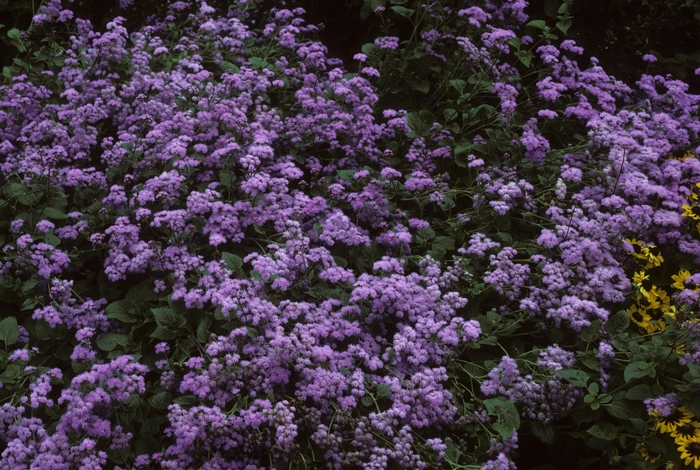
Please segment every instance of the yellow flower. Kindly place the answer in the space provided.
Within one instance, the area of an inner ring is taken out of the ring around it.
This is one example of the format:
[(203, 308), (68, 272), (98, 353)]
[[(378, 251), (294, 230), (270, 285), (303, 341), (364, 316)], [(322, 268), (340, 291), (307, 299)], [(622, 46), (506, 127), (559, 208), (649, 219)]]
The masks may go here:
[(633, 281), (637, 286), (642, 294), (649, 297), (649, 292), (655, 287), (651, 281), (650, 282), (649, 277), (644, 271), (634, 272)]
[(684, 208), (684, 213), (681, 215), (684, 216), (691, 217), (692, 219), (700, 221), (700, 206), (696, 205), (682, 205), (683, 210)]
[(636, 299), (636, 303), (639, 308), (646, 310), (651, 310), (660, 308), (661, 305), (657, 299), (656, 289), (652, 289), (647, 296), (637, 295)]
[(671, 431), (671, 435), (675, 440), (676, 444), (680, 444), (684, 440), (700, 439), (700, 423), (693, 421), (688, 422), (679, 426), (672, 432)]
[(633, 248), (633, 252), (629, 254), (635, 257), (642, 258), (644, 257), (642, 253), (643, 242), (642, 244), (642, 242), (638, 240), (633, 238), (633, 239), (626, 238), (625, 241), (629, 243), (632, 247)]
[(638, 446), (638, 450), (645, 460), (650, 461), (652, 464), (661, 458), (661, 454), (660, 453), (651, 451), (647, 448), (645, 443), (642, 444)]
[(652, 411), (649, 415), (656, 418), (656, 422), (654, 430), (663, 433), (673, 433), (678, 427), (691, 422), (694, 416), (685, 406), (680, 406), (673, 411), (669, 416), (660, 416), (657, 411)]
[(676, 275), (672, 275), (671, 277), (675, 282), (671, 285), (675, 288), (679, 290), (685, 290), (686, 288), (684, 284), (685, 280), (691, 277), (691, 273), (687, 270), (682, 270)]
[(680, 457), (684, 462), (688, 466), (692, 465), (697, 470), (700, 466), (700, 442), (696, 439), (683, 439), (681, 442), (677, 443), (678, 447), (678, 452), (680, 453)]
[(645, 259), (648, 263), (645, 269), (649, 269), (653, 267), (658, 267), (665, 260), (662, 256), (658, 247), (653, 244), (649, 244), (642, 247), (642, 253)]
[(645, 329), (651, 324), (651, 318), (644, 309), (640, 309), (637, 305), (632, 305), (626, 310), (632, 322)]

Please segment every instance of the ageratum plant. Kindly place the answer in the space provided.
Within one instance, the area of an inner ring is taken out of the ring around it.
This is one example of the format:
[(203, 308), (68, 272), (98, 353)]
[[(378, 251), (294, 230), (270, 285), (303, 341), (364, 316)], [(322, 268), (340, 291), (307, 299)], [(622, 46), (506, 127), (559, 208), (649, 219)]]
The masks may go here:
[[(368, 2), (387, 30), (346, 65), (330, 58), (299, 10), (273, 9), (260, 25), (257, 1), (235, 2), (224, 12), (201, 1), (170, 1), (167, 14), (130, 33), (119, 16), (101, 34), (58, 0), (50, 0), (22, 40), (29, 56), (7, 70), (8, 82), (0, 88), (2, 262), (0, 349), (0, 462), (9, 469), (135, 468), (210, 469), (325, 468), (508, 468), (557, 465), (561, 449), (584, 466), (643, 468), (700, 466), (698, 316), (700, 187), (697, 102), (682, 81), (645, 75), (636, 85), (620, 83), (593, 62), (589, 68), (575, 62), (582, 49), (540, 20), (529, 21), (525, 1)], [(406, 38), (388, 34), (399, 23)]]

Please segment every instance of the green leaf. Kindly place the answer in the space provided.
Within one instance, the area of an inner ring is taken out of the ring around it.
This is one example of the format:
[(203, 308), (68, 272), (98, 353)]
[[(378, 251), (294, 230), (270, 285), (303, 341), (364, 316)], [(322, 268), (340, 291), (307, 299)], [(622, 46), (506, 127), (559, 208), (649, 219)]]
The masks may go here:
[(152, 338), (164, 340), (170, 340), (175, 339), (178, 335), (177, 333), (167, 329), (165, 327), (158, 325), (155, 330), (150, 336)]
[(558, 4), (558, 0), (545, 0), (544, 6), (544, 10), (547, 16), (551, 18), (556, 18), (558, 11), (559, 6)]
[(419, 112), (415, 112), (408, 113), (406, 117), (409, 127), (412, 131), (409, 136), (412, 134), (419, 137), (428, 135), (430, 131), (431, 125), (435, 122), (435, 118), (433, 114), (426, 110), (422, 110)]
[(176, 332), (183, 326), (186, 324), (186, 319), (178, 315), (171, 309), (166, 307), (162, 307), (158, 308), (152, 308), (151, 310), (158, 325), (171, 331)]
[(248, 60), (252, 67), (252, 68), (257, 69), (262, 69), (268, 66), (269, 65), (267, 61), (261, 58), (257, 57), (250, 57)]
[(16, 28), (11, 28), (13, 29), (8, 30), (6, 34), (11, 39), (15, 39), (19, 40), (20, 38), (21, 31), (20, 30)]
[(345, 169), (347, 170), (338, 170), (336, 173), (340, 179), (347, 181), (353, 181), (353, 177), (357, 170), (349, 170)]
[(533, 59), (534, 58), (534, 54), (529, 50), (522, 50), (515, 52), (515, 54), (521, 63), (527, 67), (530, 67)]
[(554, 428), (550, 425), (545, 425), (538, 421), (533, 421), (531, 426), (533, 434), (539, 439), (545, 443), (549, 445), (553, 444), (555, 437)]
[(394, 11), (401, 16), (405, 17), (406, 18), (410, 18), (415, 12), (415, 10), (399, 6), (393, 6), (389, 9)]
[(376, 44), (372, 43), (365, 43), (361, 48), (361, 52), (367, 55), (367, 56), (371, 56), (371, 54), (379, 50), (379, 48)]
[(137, 320), (133, 315), (129, 313), (129, 309), (135, 307), (139, 307), (136, 303), (130, 300), (119, 300), (108, 305), (105, 309), (105, 313), (107, 318), (114, 319), (127, 323), (133, 323), (137, 321)]
[(650, 386), (646, 384), (639, 384), (632, 387), (626, 392), (625, 397), (629, 400), (635, 400), (640, 401), (644, 400), (653, 396)]
[(635, 406), (634, 402), (632, 402), (623, 398), (615, 398), (610, 404), (605, 406), (606, 411), (612, 416), (623, 420), (627, 420), (635, 418), (640, 418), (642, 414), (641, 406), (639, 407)]
[(51, 207), (46, 207), (42, 212), (45, 216), (51, 219), (61, 220), (67, 218), (67, 215), (62, 211), (58, 209)]
[(204, 317), (201, 321), (198, 326), (196, 335), (197, 339), (200, 343), (207, 343), (209, 340), (209, 328), (212, 322), (209, 317)]
[(149, 404), (155, 408), (160, 410), (167, 409), (170, 404), (171, 404), (172, 400), (172, 396), (170, 392), (164, 391), (154, 395), (148, 399)]
[(534, 20), (529, 22), (525, 25), (528, 27), (533, 27), (541, 30), (545, 30), (548, 29), (546, 25), (546, 21), (542, 20)]
[(626, 384), (633, 380), (637, 378), (647, 377), (648, 376), (652, 378), (656, 376), (656, 369), (654, 368), (654, 364), (644, 361), (638, 361), (628, 365), (624, 371), (624, 377)]
[(258, 333), (256, 328), (248, 326), (246, 328), (247, 332), (247, 336), (251, 338), (251, 339), (255, 339), (258, 337)]
[(4, 342), (5, 346), (15, 344), (18, 340), (19, 334), (18, 325), (17, 321), (15, 317), (8, 317), (1, 321), (0, 322), (0, 340)]
[(22, 293), (25, 294), (29, 292), (38, 284), (38, 280), (33, 278), (25, 282), (22, 287)]
[(614, 440), (618, 437), (619, 433), (618, 427), (610, 423), (603, 421), (596, 424), (587, 430), (588, 433), (595, 437), (606, 440)]
[(128, 335), (123, 333), (107, 332), (99, 338), (96, 342), (99, 349), (106, 351), (111, 351), (115, 349), (117, 345), (124, 346), (128, 343)]
[(361, 400), (362, 404), (368, 407), (372, 406), (373, 402), (374, 404), (374, 399), (370, 396), (365, 396), (361, 398)]
[(227, 252), (222, 252), (222, 258), (226, 263), (227, 267), (234, 272), (235, 272), (243, 266), (243, 260), (237, 255)]
[(384, 397), (388, 395), (390, 391), (390, 385), (383, 383), (377, 385), (377, 397), (379, 398)]
[(606, 332), (614, 336), (619, 333), (627, 330), (630, 323), (629, 316), (625, 310), (621, 310), (612, 315), (607, 321), (604, 327)]
[(197, 401), (197, 400), (196, 396), (192, 395), (182, 395), (173, 399), (172, 402), (182, 406), (189, 406), (194, 405)]
[(583, 371), (575, 369), (562, 369), (555, 372), (566, 380), (575, 385), (581, 387), (586, 387), (587, 382), (591, 378), (589, 374)]
[(223, 60), (219, 63), (219, 65), (222, 70), (226, 71), (230, 70), (236, 73), (240, 72), (240, 68), (236, 65), (230, 62)]
[(464, 89), (467, 83), (467, 82), (461, 79), (453, 79), (449, 81), (450, 85), (456, 90), (461, 93)]
[(130, 288), (125, 297), (126, 300), (132, 300), (139, 303), (144, 302), (157, 300), (159, 296), (154, 290), (154, 286), (153, 279), (146, 279), (140, 283)]
[(572, 23), (571, 19), (566, 19), (556, 23), (556, 27), (565, 34), (566, 34)]

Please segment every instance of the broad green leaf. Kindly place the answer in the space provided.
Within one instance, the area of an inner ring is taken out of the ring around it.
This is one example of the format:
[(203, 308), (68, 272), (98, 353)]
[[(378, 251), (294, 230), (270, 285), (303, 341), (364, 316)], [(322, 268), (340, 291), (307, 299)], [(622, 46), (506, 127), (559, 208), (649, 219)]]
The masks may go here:
[(652, 378), (656, 376), (656, 370), (653, 364), (648, 362), (642, 361), (638, 361), (628, 365), (624, 371), (624, 379), (626, 383), (638, 378), (647, 377), (652, 377)]
[(1, 321), (0, 322), (0, 340), (4, 342), (5, 346), (14, 344), (18, 341), (19, 333), (18, 325), (17, 321), (15, 317), (8, 317)]
[(545, 425), (538, 421), (533, 421), (531, 427), (533, 434), (539, 439), (545, 443), (549, 445), (553, 444), (555, 436), (554, 429), (551, 425)]
[(394, 11), (401, 16), (408, 18), (410, 18), (415, 12), (415, 10), (399, 6), (393, 6), (389, 8)]
[(128, 335), (123, 333), (107, 332), (99, 338), (96, 342), (99, 349), (106, 351), (111, 351), (115, 349), (117, 345), (124, 346), (128, 343)]
[(170, 308), (164, 307), (152, 308), (151, 310), (158, 325), (171, 331), (176, 332), (183, 326), (186, 324), (186, 319), (178, 315)]
[(227, 252), (222, 252), (222, 258), (226, 263), (227, 267), (231, 270), (235, 272), (243, 266), (243, 260), (237, 255)]
[(587, 383), (590, 378), (590, 375), (583, 371), (575, 369), (562, 369), (555, 372), (569, 382), (579, 387), (586, 387)]
[(634, 418), (641, 418), (644, 410), (642, 409), (641, 405), (635, 406), (634, 402), (621, 398), (616, 398), (609, 404), (605, 406), (606, 411), (612, 416), (624, 420), (628, 420)]
[(390, 391), (390, 385), (383, 383), (377, 385), (377, 397), (379, 398), (384, 397), (388, 395)]
[(105, 314), (107, 318), (119, 320), (126, 323), (133, 323), (138, 320), (128, 311), (132, 308), (139, 306), (136, 303), (130, 300), (119, 300), (108, 305), (105, 309)]
[(171, 404), (172, 400), (172, 396), (170, 392), (164, 391), (154, 395), (148, 399), (149, 404), (155, 408), (160, 410), (167, 409), (170, 404)]
[(222, 70), (226, 71), (230, 70), (236, 73), (240, 71), (240, 68), (234, 64), (230, 62), (223, 60), (222, 60), (219, 64), (222, 69)]
[(165, 327), (158, 325), (155, 330), (150, 336), (151, 338), (165, 340), (170, 340), (175, 339), (178, 335), (177, 333), (165, 328)]
[(614, 440), (618, 437), (619, 433), (619, 428), (613, 424), (603, 421), (602, 421), (588, 429), (587, 432), (593, 436), (601, 439), (608, 440)]
[(62, 220), (62, 219), (66, 219), (67, 215), (62, 211), (58, 209), (51, 207), (46, 207), (42, 212), (45, 216), (51, 219)]
[(541, 20), (534, 20), (527, 23), (526, 26), (530, 27), (534, 27), (538, 29), (543, 30), (547, 29), (546, 22), (547, 21)]
[(11, 39), (15, 39), (19, 40), (20, 38), (21, 32), (20, 30), (16, 28), (11, 28), (13, 29), (8, 30), (6, 34)]
[(640, 401), (644, 400), (648, 398), (652, 398), (653, 396), (650, 386), (646, 384), (639, 384), (632, 387), (626, 392), (625, 397), (629, 400), (635, 400)]
[(255, 339), (258, 337), (258, 333), (256, 328), (248, 326), (246, 328), (247, 332), (247, 336), (251, 338), (251, 339)]
[(626, 331), (630, 323), (629, 316), (626, 311), (622, 310), (612, 315), (607, 321), (604, 327), (606, 331), (612, 335), (616, 335), (616, 334), (621, 332)]
[(209, 340), (209, 327), (212, 321), (209, 317), (204, 317), (201, 321), (198, 326), (196, 335), (197, 339), (200, 343), (207, 343)]

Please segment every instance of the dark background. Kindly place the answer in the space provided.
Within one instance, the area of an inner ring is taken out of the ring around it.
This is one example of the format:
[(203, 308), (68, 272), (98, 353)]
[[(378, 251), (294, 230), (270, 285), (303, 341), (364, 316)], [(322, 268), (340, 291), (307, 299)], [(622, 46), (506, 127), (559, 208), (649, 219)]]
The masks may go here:
[[(591, 56), (595, 56), (608, 73), (630, 84), (643, 73), (670, 74), (689, 83), (693, 92), (700, 93), (700, 78), (693, 73), (700, 65), (700, 0), (573, 0), (570, 13), (574, 18), (566, 36), (585, 48), (586, 53), (580, 64), (585, 65)], [(318, 38), (329, 48), (330, 56), (339, 58), (348, 64), (364, 43), (371, 42), (380, 34), (380, 23), (376, 15), (361, 15), (364, 0), (285, 0), (263, 0), (260, 21), (272, 7), (294, 8), (301, 7), (306, 10), (308, 23), (325, 25)], [(118, 0), (75, 0), (72, 7), (78, 16), (89, 19), (98, 30), (117, 15), (126, 16), (130, 30), (146, 24), (148, 15), (162, 13), (165, 3), (161, 0), (135, 0), (137, 8), (120, 11)], [(0, 0), (0, 24), (4, 25), (0, 32), (0, 66), (10, 66), (21, 53), (6, 33), (13, 27), (25, 32), (30, 28), (32, 16), (37, 12), (41, 4), (41, 0)], [(552, 13), (558, 5), (558, 0), (531, 0), (528, 10), (531, 19), (544, 19), (553, 27), (557, 20)], [(392, 34), (402, 37), (409, 32), (410, 24), (398, 25)], [(650, 66), (642, 60), (642, 55), (653, 52), (660, 60)], [(209, 0), (210, 5), (226, 8), (227, 0)], [(447, 1), (459, 9), (463, 2)], [(562, 40), (565, 36), (557, 32)]]

